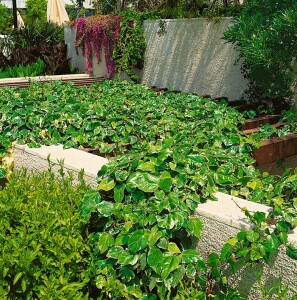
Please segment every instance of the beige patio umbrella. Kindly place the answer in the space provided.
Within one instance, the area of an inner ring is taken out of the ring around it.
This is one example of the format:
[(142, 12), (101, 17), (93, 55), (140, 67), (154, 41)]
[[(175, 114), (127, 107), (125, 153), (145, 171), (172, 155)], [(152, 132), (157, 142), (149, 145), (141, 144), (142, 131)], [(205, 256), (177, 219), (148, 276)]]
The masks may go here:
[(23, 27), (24, 26), (24, 22), (18, 10), (17, 12), (17, 22), (18, 28)]
[(47, 21), (56, 23), (57, 25), (61, 25), (70, 20), (69, 19), (69, 18), (64, 5), (63, 0), (48, 0), (47, 7)]

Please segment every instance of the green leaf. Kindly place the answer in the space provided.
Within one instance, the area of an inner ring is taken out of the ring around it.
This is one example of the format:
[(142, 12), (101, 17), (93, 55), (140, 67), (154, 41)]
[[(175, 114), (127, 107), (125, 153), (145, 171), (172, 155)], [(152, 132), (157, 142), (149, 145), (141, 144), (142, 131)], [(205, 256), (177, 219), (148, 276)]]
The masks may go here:
[(153, 227), (149, 236), (149, 245), (150, 247), (154, 245), (162, 236), (162, 234), (159, 230), (158, 232), (158, 228), (156, 226), (154, 227)]
[(166, 171), (162, 173), (160, 177), (159, 184), (160, 188), (164, 190), (166, 192), (170, 192), (170, 189), (171, 191), (173, 181), (171, 177), (169, 172)]
[(197, 263), (200, 258), (200, 255), (198, 251), (194, 249), (187, 249), (183, 251), (182, 250), (181, 256), (181, 260), (186, 263), (193, 263), (191, 262)]
[(263, 258), (262, 254), (258, 251), (260, 250), (254, 249), (252, 249), (250, 253), (250, 257), (252, 261), (257, 261)]
[(188, 229), (190, 233), (194, 234), (195, 237), (200, 238), (203, 229), (203, 225), (200, 219), (198, 218), (190, 218), (187, 225)]
[(259, 233), (254, 231), (255, 230), (250, 229), (249, 231), (248, 229), (246, 236), (248, 240), (248, 241), (252, 242), (256, 242), (259, 238)]
[(160, 264), (163, 258), (162, 253), (159, 249), (153, 246), (149, 251), (148, 255), (147, 260), (148, 265), (153, 268)]
[(220, 258), (222, 261), (226, 261), (227, 258), (231, 255), (232, 251), (232, 247), (229, 243), (225, 243), (225, 244), (221, 250), (221, 254)]
[(0, 179), (7, 177), (6, 176), (6, 171), (4, 169), (0, 167)]
[(168, 251), (172, 253), (181, 253), (181, 252), (177, 245), (175, 244), (177, 243), (170, 242), (168, 245)]
[(119, 259), (117, 258), (121, 255), (119, 254), (126, 253), (122, 247), (120, 246), (113, 246), (108, 252), (106, 256), (110, 258)]
[(131, 269), (124, 267), (119, 271), (119, 276), (127, 282), (128, 282), (135, 278), (135, 274), (134, 273)]
[(237, 252), (236, 255), (236, 256), (240, 257), (244, 257), (248, 255), (249, 251), (249, 248), (245, 247), (244, 248)]
[(106, 201), (104, 201), (100, 202), (97, 206), (97, 209), (99, 213), (103, 216), (108, 217), (112, 214), (114, 206), (114, 204), (110, 202)]
[(280, 232), (288, 232), (289, 230), (289, 224), (288, 226), (287, 222), (280, 220), (279, 220), (276, 225), (276, 229)]
[(15, 285), (21, 277), (23, 274), (23, 272), (20, 272), (16, 274), (13, 281), (13, 285)]
[(99, 237), (98, 242), (98, 246), (101, 254), (105, 252), (114, 244), (114, 240), (111, 234), (107, 233), (102, 233)]
[(150, 174), (146, 173), (141, 173), (137, 172), (139, 173), (134, 173), (132, 177), (131, 175), (128, 180), (129, 185), (130, 185), (133, 187), (135, 187), (143, 191), (143, 192), (147, 192), (147, 193), (156, 191), (157, 190), (159, 185), (158, 182), (158, 178)]
[(234, 246), (238, 241), (239, 240), (235, 237), (233, 237), (229, 239), (226, 243), (231, 244), (229, 245)]
[[(139, 297), (139, 300), (157, 300), (157, 296), (154, 294), (147, 294), (143, 295), (140, 299)], [(150, 290), (152, 290), (151, 288)]]
[(151, 161), (148, 161), (150, 162), (146, 162), (141, 164), (136, 168), (143, 171), (155, 172), (156, 168), (155, 170), (155, 163)]
[(271, 253), (277, 250), (281, 244), (281, 243), (276, 235), (272, 234), (270, 235), (268, 235), (265, 242), (262, 243), (263, 247), (264, 247), (265, 251)]
[(171, 285), (174, 287), (176, 287), (180, 282), (181, 281), (183, 280), (185, 273), (186, 272), (184, 266), (179, 266), (174, 272), (172, 277), (172, 281)]
[(211, 253), (208, 258), (208, 264), (209, 266), (214, 268), (215, 266), (215, 268), (219, 266), (220, 264), (220, 259), (217, 253)]
[(23, 294), (25, 292), (27, 287), (27, 283), (25, 279), (23, 279), (21, 283), (22, 290)]
[(138, 230), (134, 232), (133, 232), (129, 239), (128, 245), (130, 249), (133, 253), (135, 253), (147, 247), (148, 245), (148, 241), (149, 231), (147, 230)]
[(81, 215), (84, 219), (89, 219), (92, 212), (96, 211), (97, 208), (99, 203), (101, 202), (101, 198), (97, 190), (89, 190), (84, 196), (83, 200), (80, 205), (79, 208)]
[(126, 188), (125, 184), (123, 184), (115, 186), (114, 191), (114, 198), (116, 202), (122, 202), (122, 201), (124, 198), (125, 186)]
[(115, 187), (115, 183), (114, 180), (111, 179), (107, 177), (108, 178), (104, 178), (99, 184), (98, 189), (100, 190), (107, 191), (111, 190)]
[(134, 266), (139, 260), (139, 255), (133, 255), (127, 254), (127, 251), (124, 251), (117, 257), (118, 261), (119, 264), (124, 265), (130, 265)]
[(297, 247), (291, 244), (289, 245), (288, 245), (286, 249), (286, 253), (289, 257), (294, 259), (297, 260)]
[(162, 271), (163, 269), (161, 276), (162, 280), (164, 280), (168, 277), (171, 272), (178, 268), (180, 260), (179, 259), (179, 258), (173, 255), (174, 256), (171, 256), (165, 257), (161, 263)]

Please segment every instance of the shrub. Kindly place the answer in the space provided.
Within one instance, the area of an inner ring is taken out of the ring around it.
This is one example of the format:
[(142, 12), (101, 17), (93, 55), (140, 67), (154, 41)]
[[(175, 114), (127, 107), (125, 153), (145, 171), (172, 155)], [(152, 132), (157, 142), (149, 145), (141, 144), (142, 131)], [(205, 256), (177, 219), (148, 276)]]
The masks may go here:
[(71, 178), (65, 178), (55, 179), (53, 174), (47, 172), (36, 175), (29, 174), (25, 171), (13, 174), (10, 181), (5, 188), (0, 190), (0, 299), (88, 299), (83, 291), (88, 279), (87, 265), (89, 261), (86, 257), (89, 249), (85, 242), (80, 230), (83, 223), (77, 212), (77, 207), (87, 189), (85, 184), (82, 180), (78, 186), (73, 187)]
[(11, 26), (12, 26), (12, 22), (11, 15), (10, 15), (8, 10), (6, 6), (2, 4), (1, 5), (1, 0), (0, 2), (0, 34), (6, 34), (8, 33)]
[(12, 67), (8, 67), (3, 73), (0, 69), (0, 78), (6, 78), (23, 77), (36, 76), (43, 75), (45, 70), (45, 64), (42, 60), (38, 59), (34, 64), (28, 65), (26, 66), (20, 65)]
[(270, 97), (283, 97), (290, 96), (292, 89), (292, 85), (296, 78), (297, 38), (296, 34), (297, 22), (297, 2), (293, 0), (276, 1), (272, 0), (253, 0), (247, 1), (240, 17), (236, 18), (235, 23), (225, 34), (225, 38), (236, 45), (239, 49), (244, 65), (243, 72), (250, 79), (255, 87), (263, 94)]
[(26, 0), (26, 5), (27, 13), (26, 17), (27, 23), (32, 25), (36, 23), (36, 22), (45, 23), (47, 19), (46, 10), (47, 12), (47, 1), (45, 0)]
[(38, 58), (42, 59), (46, 63), (45, 73), (49, 75), (58, 74), (56, 75), (70, 73), (69, 60), (66, 56), (67, 54), (67, 49), (64, 42), (63, 27), (50, 22), (49, 23), (36, 22), (36, 23), (27, 25), (19, 29), (14, 29), (6, 40), (5, 48), (9, 50), (9, 58), (5, 63), (12, 67), (21, 64), (26, 66), (26, 65), (35, 63)]

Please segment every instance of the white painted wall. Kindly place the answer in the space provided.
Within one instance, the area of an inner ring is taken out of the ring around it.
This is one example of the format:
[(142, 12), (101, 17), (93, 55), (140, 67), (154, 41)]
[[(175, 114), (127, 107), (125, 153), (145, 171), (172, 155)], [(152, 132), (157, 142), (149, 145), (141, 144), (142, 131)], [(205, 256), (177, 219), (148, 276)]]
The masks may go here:
[(166, 35), (158, 35), (159, 28), (158, 21), (148, 21), (144, 22), (144, 27), (146, 36), (147, 50), (145, 57), (145, 65), (143, 77), (143, 83), (149, 85), (155, 85), (159, 87), (170, 87), (187, 92), (194, 92), (200, 94), (209, 94), (214, 97), (221, 96), (226, 96), (233, 100), (241, 97), (247, 86), (247, 82), (243, 77), (240, 71), (240, 64), (233, 65), (238, 58), (238, 53), (234, 50), (232, 45), (222, 40), (223, 34), (231, 24), (232, 18), (221, 18), (219, 22), (215, 23), (204, 18), (188, 19), (166, 20)]
[[(194, 92), (200, 94), (209, 94), (214, 97), (225, 96), (233, 100), (241, 97), (247, 86), (247, 80), (244, 79), (240, 71), (240, 64), (233, 65), (238, 58), (238, 52), (234, 50), (232, 45), (222, 40), (223, 34), (231, 24), (232, 18), (222, 18), (218, 23), (210, 22), (204, 18), (193, 19), (165, 20), (166, 24), (166, 34), (160, 36), (158, 33), (159, 29), (159, 21), (145, 21), (144, 26), (147, 49), (145, 55), (145, 65), (142, 76), (142, 83), (151, 86), (164, 87), (176, 89), (186, 92)], [(84, 72), (85, 66), (84, 59), (81, 54), (76, 55), (74, 44), (75, 32), (65, 28), (65, 38), (68, 48), (68, 57), (72, 57), (71, 64)], [(96, 64), (96, 59), (94, 59), (94, 76), (104, 76), (106, 73), (105, 63), (103, 60), (99, 67)]]

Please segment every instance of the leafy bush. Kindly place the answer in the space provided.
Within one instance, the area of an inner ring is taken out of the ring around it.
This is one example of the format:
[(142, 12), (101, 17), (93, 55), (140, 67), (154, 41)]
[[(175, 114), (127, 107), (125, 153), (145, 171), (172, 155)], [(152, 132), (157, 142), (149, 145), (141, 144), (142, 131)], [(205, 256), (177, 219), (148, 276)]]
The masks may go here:
[(82, 180), (78, 186), (73, 187), (71, 178), (65, 178), (55, 179), (53, 174), (47, 172), (37, 175), (31, 175), (24, 171), (20, 173), (14, 173), (4, 189), (0, 191), (0, 286), (0, 293), (1, 299), (88, 299), (84, 289), (89, 279), (87, 269), (88, 260), (85, 255), (90, 251), (81, 234), (81, 227), (84, 223), (77, 213), (77, 206), (88, 188)]
[(0, 34), (6, 34), (8, 33), (10, 28), (12, 25), (12, 19), (7, 8), (3, 3), (2, 5), (0, 0)]
[(37, 21), (32, 24), (27, 25), (18, 29), (14, 29), (11, 33), (9, 37), (9, 41), (8, 41), (10, 45), (6, 45), (8, 48), (9, 46), (13, 49), (16, 48), (20, 48), (25, 49), (31, 47), (35, 47), (42, 44), (54, 45), (64, 41), (63, 27), (57, 25), (51, 22), (47, 22), (43, 23)]
[(272, 0), (254, 0), (247, 1), (240, 17), (235, 20), (235, 24), (225, 33), (225, 38), (236, 45), (239, 49), (244, 65), (244, 73), (252, 82), (257, 89), (263, 94), (270, 97), (286, 97), (291, 95), (293, 82), (297, 80), (296, 77), (297, 39), (296, 35), (297, 21), (297, 3), (293, 0), (276, 1)]
[(22, 77), (37, 76), (44, 75), (45, 67), (45, 63), (41, 60), (39, 59), (33, 64), (25, 66), (21, 65), (12, 67), (8, 67), (3, 73), (0, 69), (0, 78), (9, 78)]
[[(65, 74), (70, 73), (69, 63), (69, 59), (67, 59), (67, 48), (64, 42), (63, 27), (57, 25), (53, 23), (46, 23), (36, 22), (33, 24), (27, 25), (18, 29), (14, 29), (6, 39), (4, 46), (9, 51), (9, 59), (6, 59), (5, 64), (12, 67), (16, 65), (26, 65), (35, 63), (38, 58), (42, 59), (46, 65), (45, 72), (47, 75), (60, 74)], [(1, 51), (0, 53), (0, 60), (1, 58)]]
[(27, 11), (26, 20), (29, 25), (32, 25), (36, 23), (36, 22), (42, 24), (40, 23), (45, 23), (47, 19), (47, 1), (45, 0), (26, 0), (26, 9)]
[(120, 25), (120, 29), (118, 41), (115, 48), (113, 52), (113, 57), (119, 74), (126, 72), (131, 79), (136, 82), (140, 81), (139, 77), (135, 75), (134, 68), (141, 69), (143, 68), (144, 60), (144, 55), (146, 47), (145, 42), (143, 26), (143, 21), (147, 18), (148, 14), (140, 13), (136, 11), (128, 10), (120, 13), (122, 19)]

